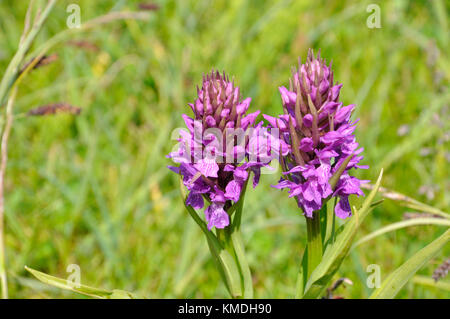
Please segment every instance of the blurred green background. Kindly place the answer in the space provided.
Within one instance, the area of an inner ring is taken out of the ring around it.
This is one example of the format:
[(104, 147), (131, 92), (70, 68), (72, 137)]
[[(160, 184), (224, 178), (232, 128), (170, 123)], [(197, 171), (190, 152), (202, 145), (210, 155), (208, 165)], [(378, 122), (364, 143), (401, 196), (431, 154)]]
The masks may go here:
[[(274, 115), (282, 111), (278, 86), (287, 85), (291, 66), (295, 65), (298, 56), (305, 60), (308, 48), (321, 49), (322, 56), (333, 61), (336, 80), (344, 84), (341, 94), (343, 104), (358, 104), (354, 117), (360, 118), (356, 134), (370, 169), (356, 174), (373, 181), (383, 166), (385, 170), (383, 185), (446, 211), (450, 205), (449, 160), (449, 84), (450, 70), (449, 3), (445, 1), (261, 1), (226, 0), (220, 1), (161, 1), (146, 21), (119, 21), (76, 34), (51, 49), (60, 56), (56, 62), (32, 72), (21, 84), (14, 113), (21, 114), (36, 106), (62, 101), (84, 108), (80, 116), (19, 117), (15, 122), (11, 136), (6, 184), (6, 231), (7, 261), (11, 298), (77, 298), (81, 296), (39, 284), (24, 269), (24, 265), (61, 277), (68, 277), (67, 265), (79, 264), (82, 282), (92, 286), (130, 290), (151, 298), (204, 298), (228, 297), (210, 257), (206, 242), (195, 224), (184, 210), (179, 196), (177, 176), (165, 168), (172, 162), (165, 158), (175, 143), (170, 137), (174, 128), (183, 126), (181, 113), (191, 113), (187, 103), (193, 101), (203, 73), (215, 67), (234, 75), (243, 95), (253, 97), (251, 109)], [(269, 187), (277, 181), (277, 175), (264, 175), (257, 190), (247, 193), (243, 218), (243, 230), (257, 298), (292, 298), (301, 255), (305, 245), (306, 225), (294, 201), (287, 198), (287, 193)], [(355, 249), (344, 263), (338, 275), (350, 278), (354, 284), (338, 290), (337, 294), (346, 298), (366, 298), (372, 290), (366, 287), (367, 264), (379, 264), (383, 279), (415, 252), (444, 232), (444, 227), (416, 226), (379, 237)], [(66, 28), (67, 4), (78, 3), (81, 9), (81, 23), (111, 11), (138, 10), (140, 1), (58, 1), (33, 48)], [(21, 34), (28, 1), (4, 1), (0, 2), (0, 74), (4, 71), (16, 49)], [(365, 221), (359, 237), (387, 224), (401, 220), (408, 210), (391, 201), (384, 201)], [(410, 282), (399, 293), (398, 298), (449, 298), (449, 291)], [(377, 3), (381, 10), (381, 29), (366, 27), (367, 5)], [(428, 277), (450, 253), (449, 246), (418, 273)], [(72, 44), (76, 41), (86, 41), (92, 45), (82, 48)]]

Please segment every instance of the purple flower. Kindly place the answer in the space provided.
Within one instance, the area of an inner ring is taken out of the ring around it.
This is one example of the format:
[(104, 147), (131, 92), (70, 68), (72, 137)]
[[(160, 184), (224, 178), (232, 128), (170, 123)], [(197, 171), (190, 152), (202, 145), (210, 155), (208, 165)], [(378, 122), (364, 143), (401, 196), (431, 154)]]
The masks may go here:
[[(168, 156), (175, 162), (181, 164), (177, 167), (168, 167), (174, 172), (181, 175), (183, 179), (183, 183), (190, 192), (185, 203), (199, 210), (205, 206), (204, 198), (211, 204), (205, 209), (205, 218), (208, 224), (208, 229), (217, 228), (223, 228), (229, 225), (230, 221), (227, 211), (235, 203), (239, 201), (244, 186), (248, 179), (250, 171), (254, 172), (253, 186), (257, 185), (260, 173), (260, 168), (268, 163), (271, 158), (265, 158), (264, 153), (270, 144), (261, 124), (255, 125), (255, 121), (260, 112), (247, 113), (252, 98), (241, 99), (239, 87), (235, 87), (226, 75), (214, 71), (204, 77), (201, 89), (197, 88), (197, 99), (190, 106), (194, 114), (192, 118), (184, 114), (182, 116), (187, 128), (180, 131), (179, 147)], [(283, 149), (287, 155), (287, 145)]]
[(357, 121), (351, 122), (350, 118), (355, 105), (344, 106), (339, 100), (339, 95), (342, 84), (334, 83), (333, 73), (331, 69), (331, 63), (328, 67), (318, 54), (316, 59), (310, 49), (306, 63), (299, 63), (299, 67), (290, 80), (290, 88), (279, 87), (283, 106), (284, 114), (276, 118), (267, 115), (263, 115), (268, 122), (270, 127), (277, 128), (281, 131), (281, 141), (287, 144), (289, 150), (288, 154), (282, 154), (280, 161), (285, 171), (279, 183), (275, 187), (280, 189), (289, 188), (289, 196), (295, 198), (307, 217), (312, 217), (314, 211), (321, 209), (326, 200), (334, 196), (340, 199), (335, 208), (336, 215), (341, 218), (351, 217), (351, 211), (348, 196), (353, 194), (364, 195), (359, 186), (363, 182), (347, 173), (352, 168), (368, 168), (358, 165), (363, 156), (356, 156), (364, 150), (359, 147), (353, 134)]

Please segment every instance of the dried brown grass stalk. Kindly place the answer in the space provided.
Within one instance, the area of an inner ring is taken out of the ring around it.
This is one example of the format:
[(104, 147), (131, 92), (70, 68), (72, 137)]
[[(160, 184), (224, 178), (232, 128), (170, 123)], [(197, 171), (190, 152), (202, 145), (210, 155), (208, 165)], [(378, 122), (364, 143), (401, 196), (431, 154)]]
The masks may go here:
[[(378, 191), (384, 198), (390, 199), (395, 201), (399, 203), (400, 205), (419, 211), (440, 216), (447, 219), (450, 219), (450, 215), (447, 213), (439, 209), (426, 204), (419, 201), (415, 199), (405, 195), (383, 187), (380, 187)], [(368, 184), (362, 184), (361, 188), (372, 190), (374, 185), (366, 183)]]
[(443, 262), (433, 273), (432, 277), (436, 282), (441, 279), (445, 277), (448, 273), (450, 269), (450, 258), (449, 258)]
[(159, 5), (155, 3), (140, 3), (138, 6), (138, 7), (140, 10), (155, 11), (160, 9)]
[(95, 52), (97, 52), (101, 49), (94, 43), (89, 41), (83, 40), (76, 41), (74, 40), (70, 40), (66, 42), (66, 44), (72, 46), (90, 51)]
[(41, 116), (58, 114), (62, 113), (66, 113), (74, 115), (78, 115), (81, 113), (82, 109), (78, 107), (76, 107), (64, 102), (60, 103), (54, 103), (45, 105), (31, 109), (27, 114), (29, 116)]
[(32, 69), (33, 70), (37, 69), (41, 67), (49, 64), (57, 60), (58, 59), (58, 55), (56, 54), (52, 54), (50, 55), (46, 55), (37, 58), (37, 63), (36, 60), (35, 62), (36, 58), (34, 58), (27, 62), (21, 69), (19, 73), (20, 74), (29, 67), (33, 64)]
[(440, 215), (427, 213), (425, 213), (407, 212), (403, 214), (403, 219), (405, 220), (421, 218), (438, 218), (442, 219), (444, 218)]

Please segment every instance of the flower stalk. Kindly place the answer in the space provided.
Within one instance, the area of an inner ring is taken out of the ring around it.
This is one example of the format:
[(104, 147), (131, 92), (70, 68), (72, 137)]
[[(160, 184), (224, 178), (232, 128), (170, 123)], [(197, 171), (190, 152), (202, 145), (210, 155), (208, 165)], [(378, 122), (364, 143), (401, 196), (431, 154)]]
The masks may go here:
[[(193, 112), (193, 118), (183, 114), (183, 118), (188, 130), (180, 132), (179, 147), (167, 156), (180, 166), (168, 166), (172, 171), (182, 176), (181, 185), (183, 193), (185, 189), (190, 193), (183, 195), (184, 203), (189, 212), (206, 236), (212, 254), (228, 290), (233, 298), (253, 298), (252, 277), (246, 257), (240, 229), (245, 193), (251, 173), (253, 173), (253, 188), (258, 184), (261, 168), (271, 162), (262, 160), (263, 152), (263, 136), (262, 123), (254, 124), (259, 112), (247, 113), (251, 101), (250, 97), (241, 100), (240, 90), (226, 74), (214, 71), (204, 76), (201, 88), (197, 88), (197, 99), (189, 105)], [(204, 208), (205, 222), (196, 212)]]
[(0, 83), (0, 108), (6, 100), (9, 92), (20, 73), (20, 66), (24, 59), (26, 54), (30, 48), (43, 25), (51, 11), (57, 0), (49, 0), (41, 15), (37, 18), (31, 29), (29, 33), (25, 35), (26, 29), (22, 36), (21, 43), (16, 53), (9, 64)]
[(321, 210), (314, 213), (312, 218), (306, 218), (307, 232), (307, 247), (308, 245), (307, 256), (308, 263), (307, 270), (307, 277), (309, 278), (312, 272), (317, 266), (321, 262), (323, 250), (322, 238), (321, 231), (320, 216)]
[(289, 151), (280, 157), (280, 162), (284, 172), (275, 188), (289, 190), (289, 196), (295, 199), (298, 206), (306, 218), (307, 234), (307, 246), (304, 254), (297, 285), (297, 297), (303, 297), (303, 290), (307, 290), (313, 284), (310, 280), (322, 261), (326, 245), (334, 240), (335, 216), (344, 219), (353, 216), (349, 201), (349, 195), (364, 195), (359, 186), (365, 182), (349, 174), (350, 169), (368, 168), (358, 163), (363, 159), (363, 148), (360, 148), (353, 133), (358, 122), (350, 120), (355, 104), (344, 106), (339, 97), (342, 84), (335, 82), (331, 65), (310, 50), (304, 64), (299, 60), (298, 67), (293, 69), (289, 84), (289, 89), (283, 86), (279, 88), (283, 106), (283, 114), (276, 117), (263, 115), (268, 122), (270, 128), (276, 128), (281, 132), (279, 144)]

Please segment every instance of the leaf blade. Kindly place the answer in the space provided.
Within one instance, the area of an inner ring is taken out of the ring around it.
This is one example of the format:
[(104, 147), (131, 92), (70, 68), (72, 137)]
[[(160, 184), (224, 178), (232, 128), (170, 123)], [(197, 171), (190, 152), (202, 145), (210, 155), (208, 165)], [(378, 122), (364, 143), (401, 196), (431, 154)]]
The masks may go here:
[(29, 267), (25, 266), (25, 269), (40, 281), (46, 284), (62, 289), (71, 291), (85, 295), (91, 297), (102, 299), (106, 299), (110, 297), (113, 292), (105, 289), (96, 288), (80, 284), (76, 286), (71, 284), (65, 279), (60, 278), (53, 276), (47, 274), (36, 270)]
[(450, 240), (450, 228), (445, 233), (423, 248), (406, 261), (405, 263), (398, 268), (385, 279), (380, 287), (375, 290), (370, 297), (370, 299), (391, 299), (395, 297), (400, 290), (418, 270), (439, 252)]

